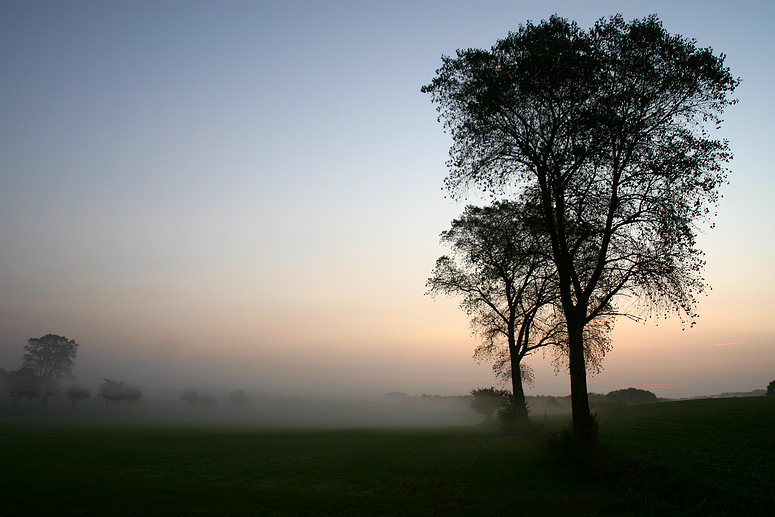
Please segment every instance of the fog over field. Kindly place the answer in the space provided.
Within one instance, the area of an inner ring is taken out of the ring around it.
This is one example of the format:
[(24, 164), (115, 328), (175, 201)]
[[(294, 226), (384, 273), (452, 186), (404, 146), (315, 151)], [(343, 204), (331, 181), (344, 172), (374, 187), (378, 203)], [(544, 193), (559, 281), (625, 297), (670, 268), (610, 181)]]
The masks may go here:
[[(589, 391), (603, 393), (633, 386), (670, 399), (763, 389), (775, 376), (775, 273), (775, 151), (774, 140), (775, 2), (502, 1), (65, 2), (0, 1), (0, 326), (0, 368), (18, 369), (28, 339), (56, 333), (79, 342), (73, 382), (91, 389), (92, 398), (78, 403), (75, 410), (95, 413), (105, 408), (95, 391), (105, 378), (141, 386), (146, 394), (126, 412), (163, 412), (166, 403), (178, 414), (207, 415), (208, 408), (188, 408), (177, 398), (186, 388), (217, 395), (221, 401), (211, 414), (230, 418), (240, 414), (222, 398), (236, 388), (255, 397), (246, 410), (255, 421), (293, 420), (305, 412), (322, 421), (386, 424), (476, 423), (478, 416), (457, 399), (422, 400), (421, 394), (456, 397), (496, 384), (490, 365), (471, 360), (477, 343), (457, 299), (425, 296), (425, 284), (437, 258), (447, 251), (438, 238), (468, 203), (487, 203), (475, 192), (459, 203), (442, 191), (450, 142), (422, 85), (430, 82), (443, 56), (468, 47), (488, 48), (527, 20), (539, 21), (556, 13), (589, 28), (598, 18), (620, 13), (628, 20), (657, 13), (669, 33), (684, 35), (727, 56), (725, 63), (743, 81), (716, 137), (728, 139), (735, 155), (712, 228), (701, 228), (698, 241), (707, 262), (704, 277), (713, 289), (700, 296), (695, 326), (676, 319), (618, 320), (602, 373), (589, 379)], [(525, 359), (536, 375), (527, 395), (567, 396), (569, 378), (540, 353)], [(622, 299), (619, 309), (649, 317), (637, 299)], [(51, 401), (51, 411), (68, 408), (62, 398)], [(392, 392), (409, 394), (404, 400), (381, 397)], [(21, 400), (17, 407), (40, 406), (39, 401)]]

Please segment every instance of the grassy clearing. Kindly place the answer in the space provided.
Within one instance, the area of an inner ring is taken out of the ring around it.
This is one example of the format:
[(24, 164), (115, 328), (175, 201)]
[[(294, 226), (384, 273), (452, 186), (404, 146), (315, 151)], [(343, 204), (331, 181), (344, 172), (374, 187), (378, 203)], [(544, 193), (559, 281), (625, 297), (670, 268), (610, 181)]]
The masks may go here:
[[(775, 480), (775, 400), (760, 398), (668, 403), (621, 408), (600, 414), (603, 456), (593, 473), (563, 469), (546, 449), (544, 436), (508, 437), (481, 427), (410, 430), (253, 430), (219, 428), (29, 424), (2, 424), (0, 437), (3, 454), (0, 513), (7, 515), (526, 515), (749, 515), (767, 514)], [(550, 428), (563, 422), (548, 418)]]

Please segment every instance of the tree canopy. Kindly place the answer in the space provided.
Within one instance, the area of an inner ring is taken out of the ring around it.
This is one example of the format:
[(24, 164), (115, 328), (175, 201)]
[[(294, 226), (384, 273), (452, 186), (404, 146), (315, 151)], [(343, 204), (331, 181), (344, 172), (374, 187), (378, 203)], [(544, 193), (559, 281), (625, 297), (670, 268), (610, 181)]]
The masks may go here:
[(512, 395), (507, 391), (498, 389), (492, 387), (488, 388), (479, 388), (471, 391), (471, 399), (470, 406), (472, 410), (488, 419), (490, 419), (495, 412), (505, 404), (505, 401)]
[(18, 403), (19, 399), (23, 397), (30, 399), (40, 396), (41, 392), (41, 378), (30, 368), (26, 367), (22, 367), (18, 369), (8, 372), (3, 371), (6, 388), (13, 399), (14, 397), (14, 406)]
[(708, 221), (726, 178), (731, 152), (726, 141), (711, 138), (709, 131), (720, 125), (723, 110), (736, 101), (730, 97), (739, 82), (724, 65), (724, 57), (681, 36), (669, 34), (655, 15), (627, 23), (620, 15), (600, 20), (588, 31), (556, 15), (538, 24), (526, 23), (489, 49), (458, 50), (455, 57), (442, 56), (442, 65), (433, 81), (421, 90), (430, 93), (453, 140), (446, 186), (454, 196), (464, 195), (471, 186), (498, 196), (506, 191), (528, 192), (537, 199), (559, 290), (559, 298), (567, 330), (574, 432), (578, 435), (593, 429), (587, 392), (583, 329), (601, 316), (616, 314), (616, 302), (628, 294), (644, 304), (634, 309), (677, 314), (693, 321), (696, 295), (706, 287), (700, 273), (705, 261), (694, 240), (697, 228)]
[(74, 367), (78, 344), (73, 340), (69, 340), (65, 337), (51, 334), (38, 338), (31, 338), (23, 348), (26, 352), (23, 356), (23, 368), (29, 368), (39, 377), (42, 396), (42, 403), (45, 404), (49, 395), (55, 395), (58, 391), (58, 385), (61, 378), (70, 376)]
[(75, 384), (68, 387), (63, 393), (66, 398), (70, 399), (72, 403), (72, 407), (74, 408), (77, 401), (85, 399), (90, 398), (91, 394), (90, 390), (84, 387)]

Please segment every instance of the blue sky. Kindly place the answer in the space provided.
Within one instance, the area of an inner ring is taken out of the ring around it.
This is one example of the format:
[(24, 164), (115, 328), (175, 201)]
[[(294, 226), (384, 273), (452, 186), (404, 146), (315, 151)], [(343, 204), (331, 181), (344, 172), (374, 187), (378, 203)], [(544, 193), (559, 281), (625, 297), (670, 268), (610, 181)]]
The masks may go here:
[[(494, 383), (488, 365), (476, 365), (470, 357), (476, 344), (456, 300), (424, 297), (424, 283), (442, 249), (437, 237), (465, 205), (445, 198), (442, 188), (449, 143), (427, 95), (418, 90), (433, 77), (443, 55), (465, 47), (488, 47), (527, 20), (538, 21), (556, 13), (588, 27), (599, 17), (621, 12), (628, 20), (657, 12), (669, 32), (682, 34), (727, 55), (726, 63), (743, 81), (719, 135), (730, 140), (735, 156), (714, 229), (699, 237), (708, 262), (705, 276), (714, 289), (700, 302), (697, 326), (683, 331), (680, 321), (619, 322), (604, 372), (590, 381), (590, 390), (601, 392), (632, 386), (648, 388), (662, 396), (687, 396), (761, 388), (775, 377), (775, 326), (772, 322), (775, 254), (773, 107), (775, 6), (765, 2), (609, 2), (4, 2), (0, 2), (0, 285), (0, 367), (17, 368), (27, 338), (58, 333), (82, 343), (75, 373), (84, 380), (108, 377), (175, 388), (222, 385), (277, 392), (369, 395), (387, 392), (459, 394)], [(532, 393), (568, 394), (566, 374), (555, 375), (545, 358), (531, 360), (538, 379)]]

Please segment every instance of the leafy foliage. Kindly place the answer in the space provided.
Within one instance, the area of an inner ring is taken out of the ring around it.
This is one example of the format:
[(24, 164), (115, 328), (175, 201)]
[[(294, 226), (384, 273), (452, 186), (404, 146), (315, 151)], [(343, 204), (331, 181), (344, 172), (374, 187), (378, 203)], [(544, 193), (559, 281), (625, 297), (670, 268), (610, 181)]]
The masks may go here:
[(122, 381), (117, 381), (106, 378), (97, 391), (97, 395), (104, 398), (107, 406), (109, 402), (127, 400), (130, 407), (132, 402), (139, 401), (142, 397), (142, 391), (139, 386), (129, 385)]
[(606, 398), (612, 400), (621, 401), (630, 404), (653, 403), (658, 401), (657, 396), (652, 392), (645, 390), (633, 388), (630, 388), (617, 390), (610, 392), (606, 395)]
[(11, 397), (14, 398), (14, 404), (15, 406), (22, 397), (32, 399), (40, 396), (42, 389), (42, 383), (41, 379), (32, 368), (26, 367), (23, 367), (9, 372), (5, 372), (5, 385)]
[(517, 202), (501, 201), (485, 207), (467, 206), (462, 216), (452, 221), (451, 229), (442, 233), (441, 241), (451, 247), (451, 254), (438, 259), (432, 274), (426, 285), (433, 296), (440, 293), (462, 297), (461, 308), (469, 315), (473, 332), (484, 341), (475, 351), (473, 358), (492, 362), (496, 377), (511, 381), (516, 408), (523, 407), (514, 413), (516, 417), (527, 418), (523, 384), (532, 382), (531, 369), (522, 362), (525, 357), (541, 347), (557, 344), (563, 334), (564, 325), (558, 313), (557, 285), (552, 273), (552, 265), (546, 251), (546, 233), (541, 230), (540, 219), (528, 199)]
[(63, 392), (64, 396), (72, 401), (72, 406), (75, 407), (76, 401), (86, 399), (91, 396), (91, 391), (88, 389), (78, 385), (71, 385)]
[(493, 387), (488, 388), (479, 388), (471, 391), (472, 399), (470, 405), (471, 409), (488, 419), (492, 417), (499, 408), (504, 404), (506, 400), (511, 394), (507, 391), (503, 390), (499, 390)]
[(22, 367), (31, 369), (39, 378), (43, 405), (47, 402), (48, 396), (57, 395), (60, 378), (71, 376), (75, 361), (78, 344), (73, 340), (69, 340), (65, 337), (51, 334), (38, 338), (31, 338), (23, 348), (26, 352), (23, 356), (23, 362)]

